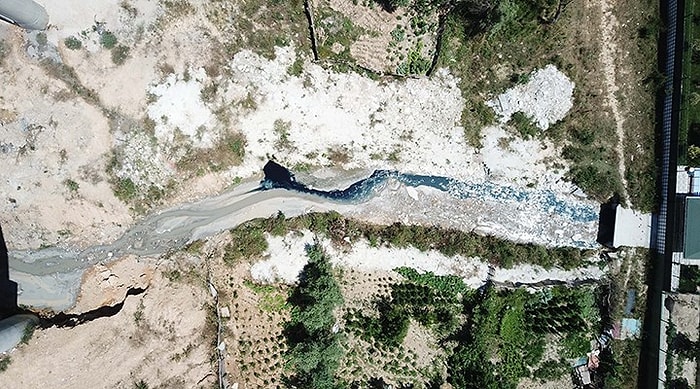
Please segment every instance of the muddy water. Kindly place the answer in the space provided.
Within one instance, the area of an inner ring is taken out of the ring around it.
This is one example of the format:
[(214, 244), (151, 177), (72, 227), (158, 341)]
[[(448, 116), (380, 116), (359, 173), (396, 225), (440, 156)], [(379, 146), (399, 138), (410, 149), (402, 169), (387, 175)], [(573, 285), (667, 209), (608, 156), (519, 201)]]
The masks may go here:
[(220, 195), (169, 209), (147, 217), (135, 225), (117, 240), (109, 244), (93, 246), (83, 250), (54, 247), (36, 251), (17, 251), (9, 253), (11, 278), (20, 284), (19, 304), (64, 311), (74, 303), (84, 270), (91, 265), (127, 255), (156, 256), (181, 247), (191, 241), (212, 235), (254, 218), (271, 216), (282, 210), (289, 217), (313, 211), (335, 210), (341, 213), (356, 211), (359, 203), (372, 199), (392, 180), (409, 187), (427, 186), (447, 193), (457, 199), (486, 197), (508, 207), (508, 203), (522, 203), (539, 210), (543, 213), (554, 212), (576, 224), (587, 225), (596, 221), (598, 211), (591, 205), (572, 201), (548, 191), (528, 190), (490, 183), (464, 183), (449, 178), (403, 174), (393, 171), (377, 171), (367, 178), (357, 181), (344, 190), (321, 190), (310, 188), (296, 181), (291, 173), (284, 166), (266, 164), (266, 178), (261, 185), (256, 181), (248, 181)]
[(191, 241), (205, 237), (233, 227), (247, 220), (259, 217), (268, 217), (281, 211), (290, 216), (312, 211), (341, 210), (348, 206), (315, 196), (282, 189), (256, 190), (260, 185), (256, 182), (248, 182), (218, 196), (174, 208), (149, 216), (134, 226), (119, 239), (109, 244), (93, 246), (82, 250), (53, 247), (35, 251), (9, 251), (10, 278), (19, 283), (20, 289), (18, 303), (38, 308), (67, 309), (73, 304), (78, 291), (82, 274), (86, 268), (93, 264), (128, 255), (157, 256), (170, 250), (179, 248)]

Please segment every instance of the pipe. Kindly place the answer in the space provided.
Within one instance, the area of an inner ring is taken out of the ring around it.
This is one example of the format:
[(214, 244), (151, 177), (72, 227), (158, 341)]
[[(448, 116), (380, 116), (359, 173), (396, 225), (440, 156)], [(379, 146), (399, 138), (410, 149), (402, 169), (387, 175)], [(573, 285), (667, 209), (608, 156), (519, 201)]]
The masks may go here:
[(44, 7), (31, 0), (0, 0), (0, 19), (28, 30), (45, 30), (48, 24), (49, 17)]

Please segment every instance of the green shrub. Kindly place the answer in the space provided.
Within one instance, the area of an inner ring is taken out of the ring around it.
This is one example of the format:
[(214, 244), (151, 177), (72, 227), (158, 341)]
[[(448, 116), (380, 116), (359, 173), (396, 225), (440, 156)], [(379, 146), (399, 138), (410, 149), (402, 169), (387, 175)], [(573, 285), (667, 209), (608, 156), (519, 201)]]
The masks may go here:
[(524, 139), (530, 139), (537, 136), (540, 132), (540, 130), (537, 126), (533, 121), (533, 120), (521, 112), (515, 112), (511, 117), (508, 123), (509, 125), (513, 126)]
[(113, 187), (113, 191), (116, 197), (125, 202), (127, 202), (135, 198), (137, 194), (137, 188), (135, 184), (131, 179), (127, 177), (128, 178), (118, 178)]
[(73, 194), (77, 193), (77, 192), (79, 188), (79, 184), (75, 181), (71, 179), (67, 179), (63, 181), (64, 185), (68, 188), (69, 192), (70, 192)]
[(6, 371), (9, 366), (11, 362), (11, 357), (9, 356), (3, 356), (5, 357), (0, 357), (0, 372), (2, 372)]
[(67, 38), (64, 41), (65, 46), (69, 49), (74, 50), (78, 50), (82, 48), (82, 41), (72, 36)]
[(129, 47), (122, 45), (118, 45), (112, 49), (111, 56), (112, 62), (116, 65), (121, 65), (125, 62), (129, 55), (130, 50)]
[(563, 355), (568, 358), (578, 358), (584, 356), (591, 351), (590, 339), (586, 335), (585, 333), (577, 332), (570, 332), (566, 334), (563, 340), (563, 348), (564, 352)]
[(291, 76), (297, 76), (297, 77), (301, 75), (303, 71), (304, 60), (298, 54), (294, 62), (289, 67), (286, 72)]
[(556, 380), (568, 374), (569, 372), (569, 364), (565, 361), (559, 361), (550, 359), (543, 362), (533, 373), (533, 377), (539, 379), (543, 382)]
[(226, 245), (223, 258), (225, 262), (230, 265), (236, 264), (239, 260), (246, 259), (262, 255), (268, 247), (267, 241), (264, 235), (264, 230), (258, 226), (252, 224), (246, 223), (235, 228), (230, 231), (232, 242)]
[(100, 43), (103, 47), (107, 49), (111, 49), (115, 47), (116, 46), (118, 42), (117, 38), (113, 33), (109, 31), (104, 31), (100, 36)]
[(430, 59), (423, 57), (422, 52), (423, 46), (422, 41), (418, 41), (414, 47), (410, 50), (406, 61), (398, 66), (395, 72), (400, 75), (424, 75), (430, 68), (432, 63), (431, 63)]

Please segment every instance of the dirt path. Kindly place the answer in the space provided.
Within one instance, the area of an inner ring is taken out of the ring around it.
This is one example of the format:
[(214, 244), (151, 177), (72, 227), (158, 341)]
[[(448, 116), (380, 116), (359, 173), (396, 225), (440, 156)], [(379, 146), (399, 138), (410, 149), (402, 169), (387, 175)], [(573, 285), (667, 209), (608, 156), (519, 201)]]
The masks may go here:
[(620, 194), (622, 203), (629, 204), (629, 197), (627, 192), (628, 184), (625, 175), (626, 170), (623, 146), (624, 138), (625, 140), (624, 118), (620, 110), (619, 103), (616, 96), (618, 89), (616, 82), (616, 71), (615, 58), (618, 52), (618, 48), (615, 39), (615, 31), (619, 24), (617, 19), (613, 13), (614, 4), (614, 0), (596, 0), (595, 3), (600, 6), (602, 14), (600, 21), (601, 39), (601, 47), (600, 60), (602, 64), (606, 90), (606, 99), (615, 121), (618, 140), (616, 151), (618, 155), (618, 168), (622, 185), (622, 190)]

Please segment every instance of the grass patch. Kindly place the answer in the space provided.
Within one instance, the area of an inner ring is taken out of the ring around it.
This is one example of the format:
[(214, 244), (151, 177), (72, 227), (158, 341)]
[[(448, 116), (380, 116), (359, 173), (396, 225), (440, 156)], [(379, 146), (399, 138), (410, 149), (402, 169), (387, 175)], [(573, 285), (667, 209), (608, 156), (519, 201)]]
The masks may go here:
[(293, 144), (289, 138), (289, 132), (291, 128), (291, 122), (285, 121), (281, 119), (276, 119), (273, 124), (273, 132), (278, 138), (275, 142), (275, 148), (279, 150), (291, 150), (294, 148)]
[(536, 138), (540, 132), (540, 130), (531, 118), (527, 116), (521, 112), (515, 112), (511, 117), (508, 123), (511, 126), (516, 129), (516, 130), (522, 138), (527, 139)]
[(186, 252), (194, 255), (201, 254), (201, 251), (205, 243), (204, 241), (200, 239), (192, 242), (185, 247)]
[(70, 90), (78, 96), (84, 99), (84, 101), (96, 107), (102, 107), (97, 92), (84, 86), (74, 69), (66, 64), (57, 62), (47, 58), (40, 60), (40, 65), (42, 66), (49, 76), (55, 78), (64, 82), (68, 88)]
[(303, 71), (304, 60), (303, 59), (298, 53), (297, 55), (294, 62), (289, 67), (287, 70), (288, 75), (297, 77), (301, 75)]
[(202, 149), (198, 148), (194, 149), (190, 149), (188, 153), (176, 163), (176, 167), (184, 173), (189, 173), (202, 174), (207, 171), (218, 172), (226, 169), (232, 166), (237, 166), (242, 162), (245, 155), (245, 150), (247, 142), (243, 134), (237, 133), (227, 133), (211, 148)]
[(245, 223), (230, 231), (232, 241), (225, 248), (223, 259), (226, 264), (233, 265), (242, 260), (248, 259), (262, 255), (267, 250), (268, 245), (264, 235), (264, 231), (260, 226), (253, 223)]
[(205, 13), (210, 22), (229, 37), (223, 44), (225, 55), (229, 57), (246, 48), (269, 59), (274, 59), (275, 55), (274, 50), (275, 46), (288, 46), (291, 42), (299, 50), (310, 52), (310, 42), (308, 38), (308, 28), (302, 0), (291, 0), (287, 1), (275, 0), (262, 2), (257, 0), (243, 0), (235, 3), (225, 0), (213, 0), (205, 3)]
[(279, 287), (272, 285), (257, 284), (249, 280), (244, 280), (243, 284), (252, 290), (260, 297), (259, 306), (262, 311), (269, 312), (280, 312), (287, 308), (287, 300), (286, 295), (280, 292)]
[(32, 338), (37, 327), (35, 322), (30, 322), (25, 326), (21, 339), (21, 343), (26, 344), (30, 343), (29, 342)]
[(163, 275), (172, 283), (179, 281), (182, 277), (182, 273), (179, 270), (175, 269), (173, 270), (163, 271)]
[(361, 36), (367, 33), (364, 29), (354, 24), (351, 19), (339, 12), (327, 7), (319, 7), (315, 9), (315, 15), (317, 34), (319, 38), (318, 45), (318, 53), (320, 59), (330, 60), (341, 70), (356, 63), (350, 52), (351, 45)]

